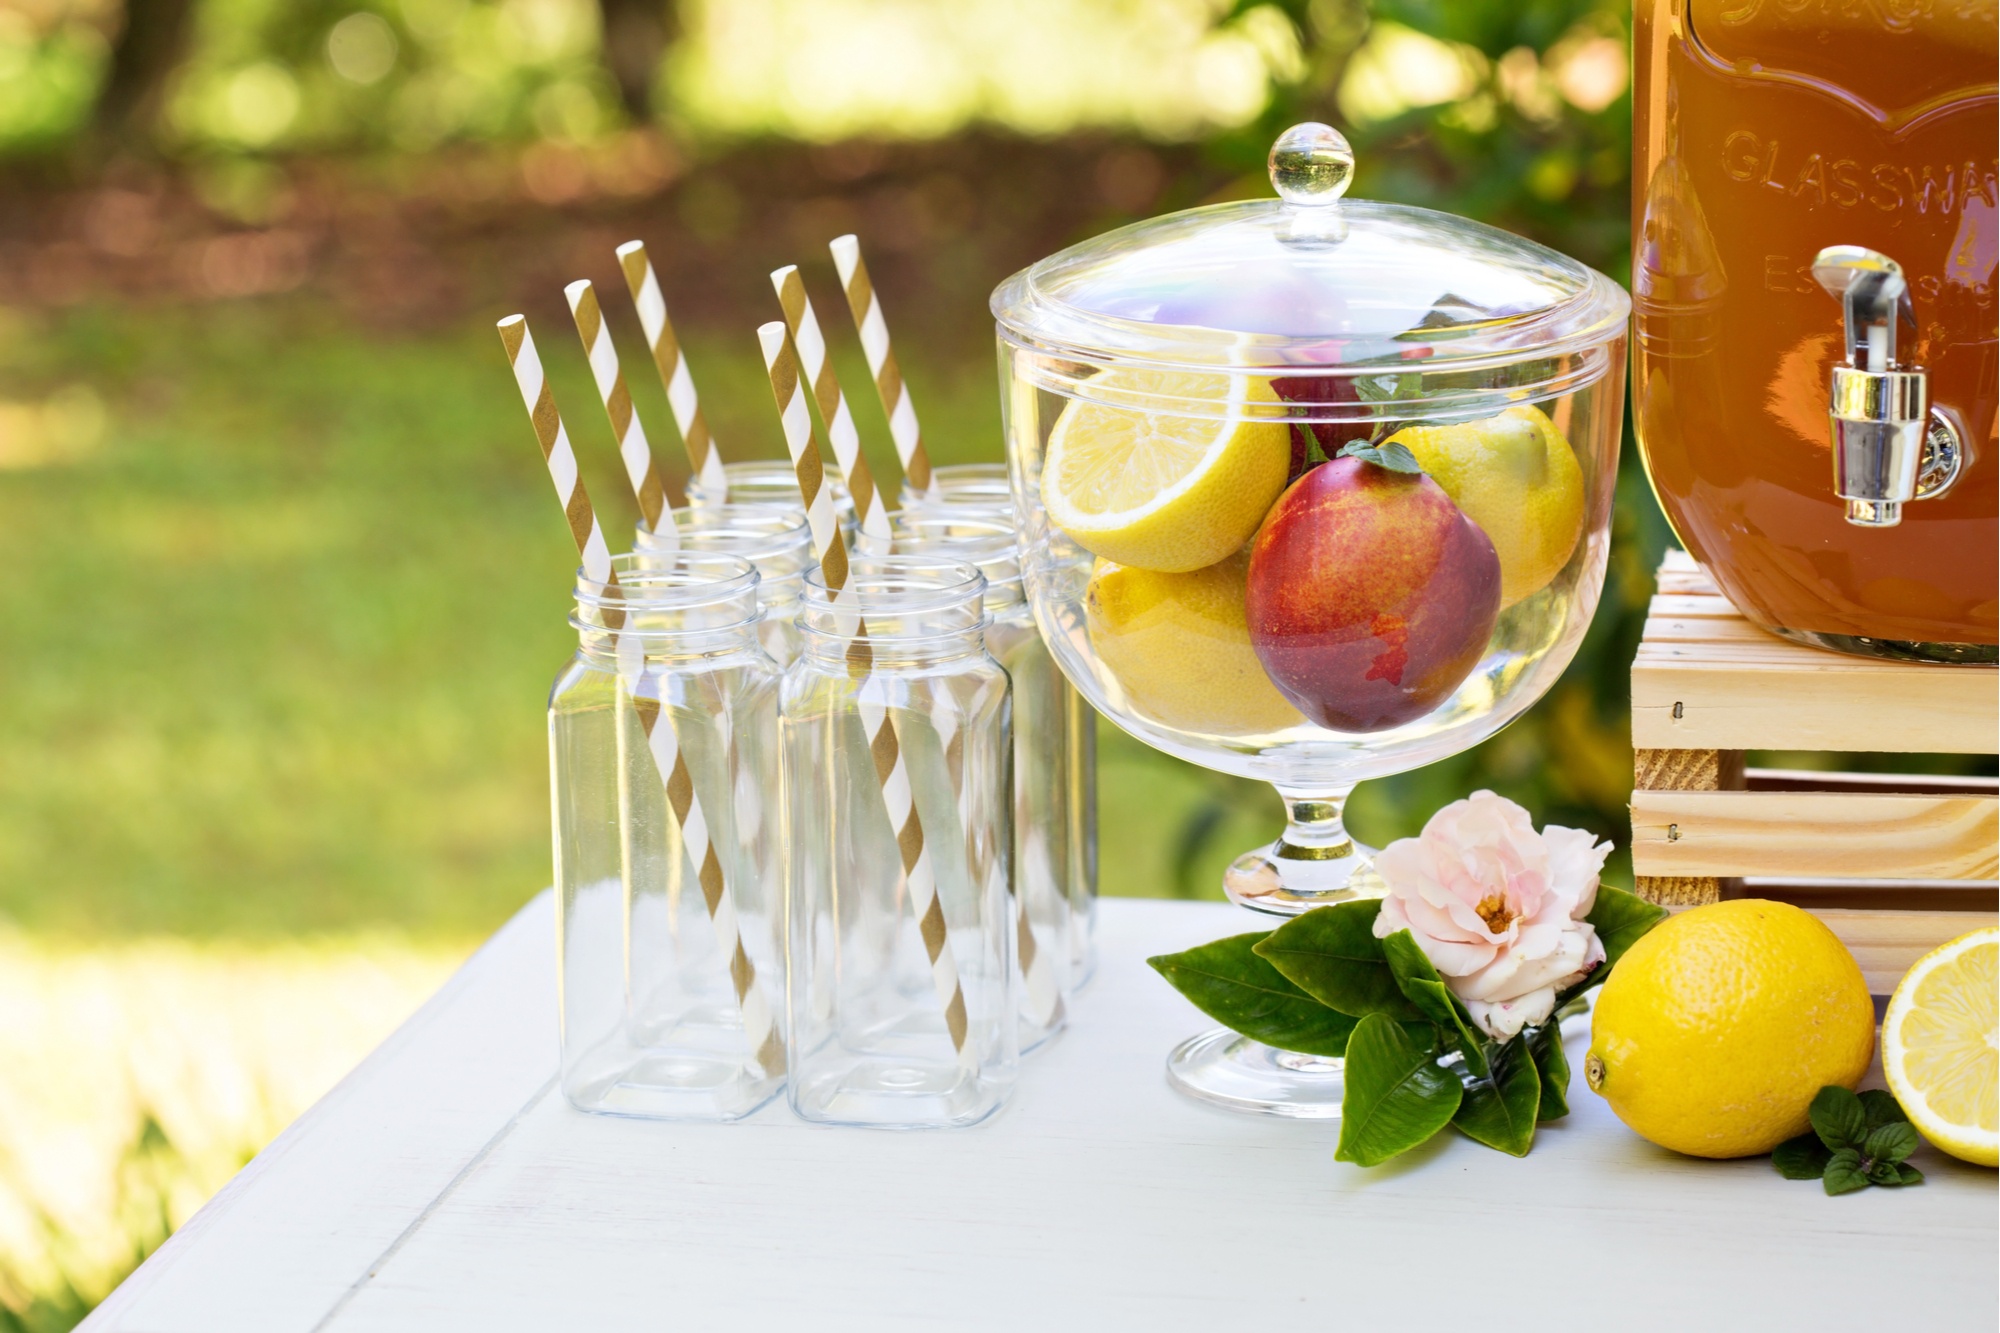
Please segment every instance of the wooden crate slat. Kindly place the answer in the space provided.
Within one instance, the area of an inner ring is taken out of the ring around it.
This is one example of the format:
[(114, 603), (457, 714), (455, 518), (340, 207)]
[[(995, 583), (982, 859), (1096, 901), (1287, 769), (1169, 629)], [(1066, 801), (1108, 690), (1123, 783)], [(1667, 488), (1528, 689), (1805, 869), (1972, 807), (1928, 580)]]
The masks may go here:
[(1854, 793), (1638, 790), (1632, 795), (1633, 871), (1639, 876), (1770, 876), (1984, 880), (2000, 875), (2000, 797), (1967, 795), (1889, 795)]
[[(1854, 670), (1818, 662), (1802, 667), (1739, 662), (1711, 666), (1695, 662), (1658, 662), (1643, 647), (1632, 672), (1632, 726), (1634, 747), (1862, 751), (1987, 754), (1996, 750), (1996, 689), (1994, 672), (1976, 668), (1921, 667)], [(1802, 650), (1840, 661), (1836, 654)]]
[(1821, 908), (1809, 909), (1833, 931), (1856, 957), (1874, 995), (1889, 995), (1910, 967), (1928, 951), (1964, 934), (2000, 923), (2000, 913), (1866, 910)]

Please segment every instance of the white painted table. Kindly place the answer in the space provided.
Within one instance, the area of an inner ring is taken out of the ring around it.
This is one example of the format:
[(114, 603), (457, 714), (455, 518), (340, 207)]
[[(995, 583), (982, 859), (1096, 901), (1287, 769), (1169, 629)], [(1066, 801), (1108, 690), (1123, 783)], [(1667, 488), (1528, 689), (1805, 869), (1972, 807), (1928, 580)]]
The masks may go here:
[(1402, 1163), (1370, 1172), (1335, 1162), (1332, 1127), (1234, 1115), (1183, 1100), (1164, 1083), (1163, 1054), (1205, 1023), (1141, 961), (1252, 924), (1226, 906), (1112, 901), (1103, 905), (1103, 967), (1062, 1040), (1030, 1060), (1011, 1106), (972, 1131), (893, 1135), (804, 1125), (776, 1103), (738, 1126), (674, 1125), (580, 1115), (554, 1091), (553, 927), (547, 894), (521, 912), (418, 1014), (250, 1165), (137, 1272), (84, 1326), (94, 1333), (305, 1333), (309, 1330), (1039, 1330), (1314, 1328), (1923, 1330), (1994, 1329), (2000, 1317), (1995, 1175), (1922, 1151), (1925, 1187), (1827, 1199), (1816, 1185), (1782, 1181), (1764, 1160), (1706, 1164), (1654, 1149), (1623, 1129), (1577, 1079), (1569, 1121), (1542, 1129), (1532, 1156), (1519, 1162), (1447, 1135)]

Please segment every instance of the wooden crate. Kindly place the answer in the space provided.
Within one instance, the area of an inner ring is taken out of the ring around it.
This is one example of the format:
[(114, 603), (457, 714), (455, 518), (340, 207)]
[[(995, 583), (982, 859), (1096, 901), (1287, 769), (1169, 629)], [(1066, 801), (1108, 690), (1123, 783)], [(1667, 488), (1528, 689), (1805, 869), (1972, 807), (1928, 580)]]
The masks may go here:
[(1794, 902), (1824, 919), (1857, 956), (1874, 992), (1885, 995), (1923, 951), (2000, 918), (2000, 782), (1993, 778), (1861, 774), (1745, 768), (1748, 750), (1989, 754), (2000, 752), (2000, 674), (1991, 668), (1929, 666), (1873, 660), (1793, 644), (1761, 631), (1741, 616), (1685, 552), (1674, 551), (1665, 559), (1631, 677), (1635, 784), (1631, 808), (1634, 868), (1641, 895), (1674, 908), (1748, 895)]

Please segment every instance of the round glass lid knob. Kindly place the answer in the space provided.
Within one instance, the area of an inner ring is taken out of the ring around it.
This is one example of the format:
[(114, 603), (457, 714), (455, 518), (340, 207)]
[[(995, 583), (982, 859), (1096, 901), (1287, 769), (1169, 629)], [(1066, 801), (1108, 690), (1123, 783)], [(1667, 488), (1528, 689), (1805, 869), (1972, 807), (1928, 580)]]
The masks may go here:
[(1278, 137), (1269, 152), (1268, 171), (1277, 194), (1290, 205), (1315, 207), (1333, 204), (1345, 194), (1353, 175), (1355, 160), (1350, 144), (1340, 132), (1327, 124), (1308, 122), (1291, 127)]

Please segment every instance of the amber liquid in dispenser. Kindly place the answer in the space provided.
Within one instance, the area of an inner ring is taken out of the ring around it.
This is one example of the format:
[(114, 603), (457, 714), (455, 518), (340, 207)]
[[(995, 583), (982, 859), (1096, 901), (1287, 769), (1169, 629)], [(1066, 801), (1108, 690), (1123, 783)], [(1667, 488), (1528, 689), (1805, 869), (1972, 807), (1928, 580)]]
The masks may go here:
[[(1996, 13), (2000, 0), (1637, 0), (1635, 17), (1634, 414), (1651, 481), (1680, 538), (1740, 609), (1763, 626), (1854, 651), (1990, 662), (1997, 629), (1995, 266), (2000, 254), (2000, 163), (1996, 163)], [(1892, 257), (1907, 273), (1917, 326), (1898, 329), (1898, 359), (1929, 371), (1930, 402), (1958, 417), (1970, 459), (1950, 493), (1904, 505), (1899, 527), (1851, 526), (1833, 486), (1827, 406), (1830, 369), (1843, 359), (1842, 306), (1812, 278), (1814, 255), (1831, 245), (1860, 245)]]

